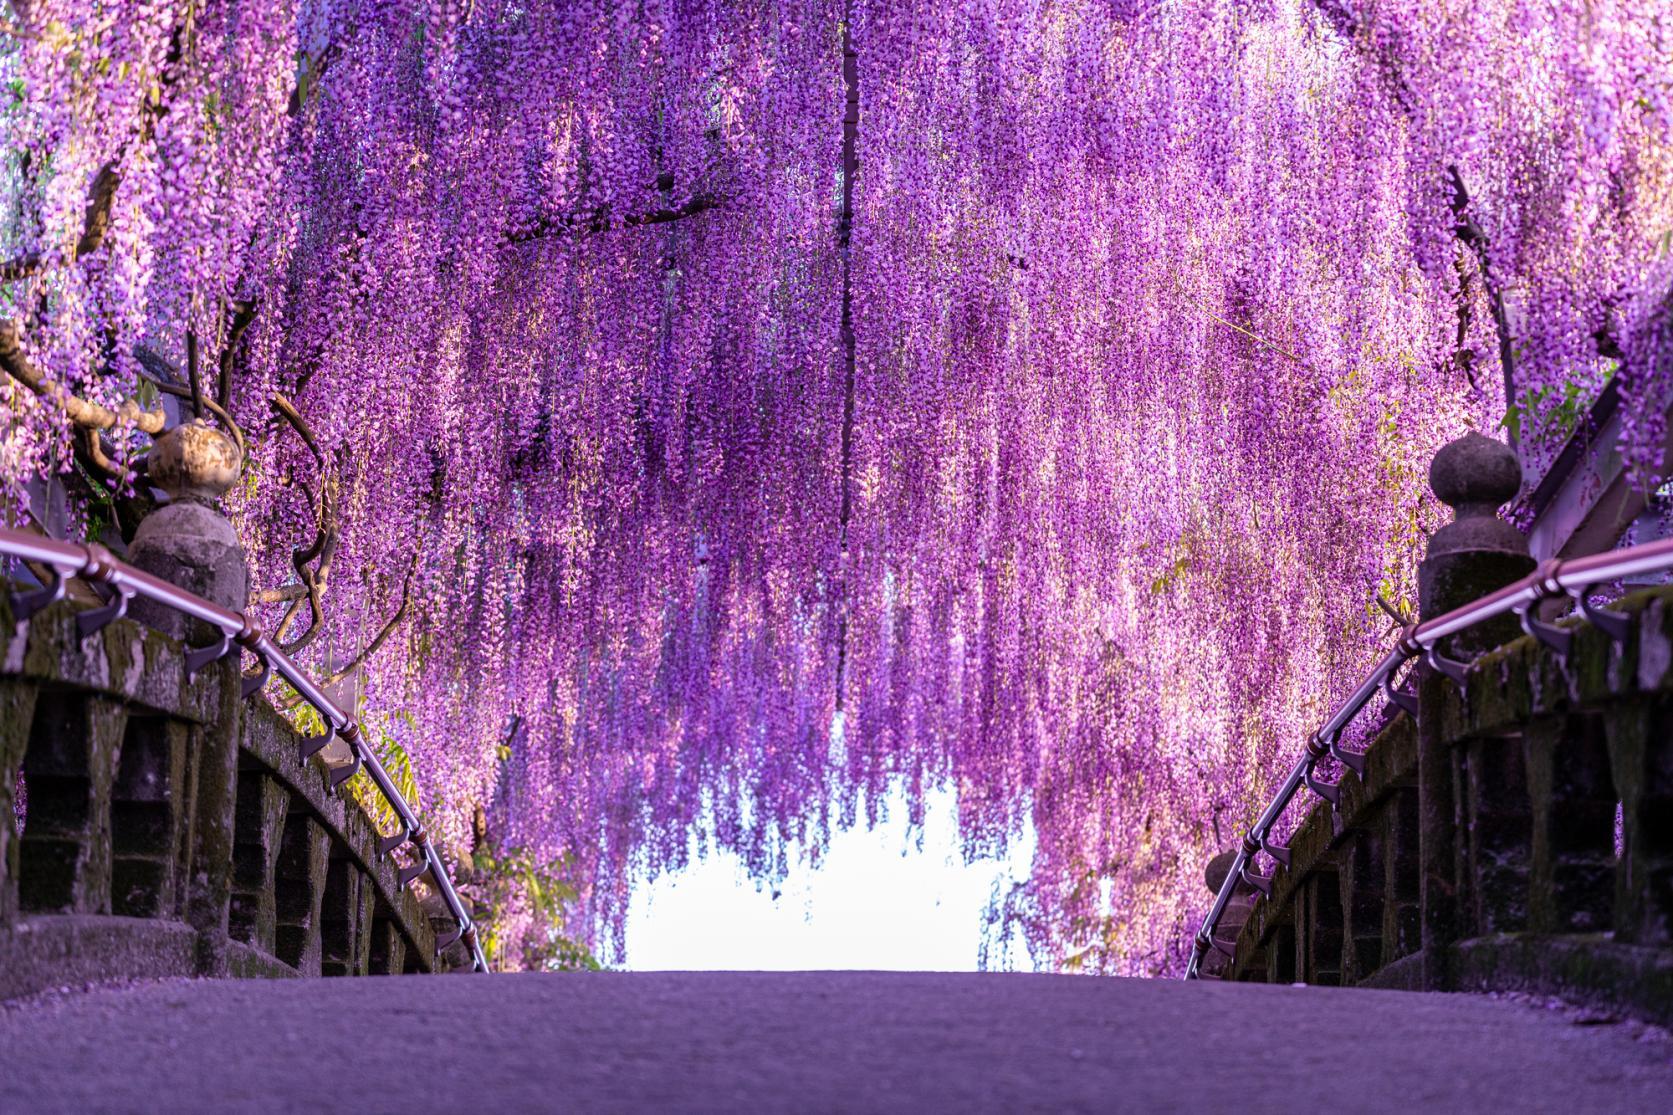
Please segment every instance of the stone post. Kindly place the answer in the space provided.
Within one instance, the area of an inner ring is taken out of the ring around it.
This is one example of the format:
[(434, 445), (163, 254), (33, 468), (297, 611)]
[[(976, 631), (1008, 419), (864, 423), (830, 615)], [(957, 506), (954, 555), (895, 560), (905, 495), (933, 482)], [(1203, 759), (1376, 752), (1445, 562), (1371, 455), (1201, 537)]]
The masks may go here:
[[(1454, 521), (1434, 532), (1419, 570), (1420, 618), (1429, 619), (1477, 599), (1528, 574), (1535, 566), (1523, 534), (1496, 516), (1497, 509), (1516, 495), (1522, 479), (1515, 453), (1502, 443), (1473, 432), (1441, 448), (1430, 466), (1430, 487), (1438, 498), (1454, 509)], [(1459, 783), (1458, 757), (1441, 740), (1441, 719), (1451, 683), (1445, 678), (1424, 675), (1419, 685), (1418, 750), (1421, 939), (1424, 958), (1424, 985), (1434, 989), (1449, 989), (1453, 982), (1449, 952), (1461, 929), (1458, 799)], [(1462, 659), (1515, 637), (1518, 631), (1515, 618), (1505, 617), (1456, 635), (1444, 652)]]
[[(129, 548), (130, 563), (215, 603), (241, 612), (247, 605), (247, 572), (243, 552), (232, 526), (216, 502), (236, 482), (243, 460), (234, 440), (201, 420), (178, 425), (157, 439), (148, 456), (149, 481), (169, 495), (171, 501), (143, 519)], [(232, 889), (238, 728), (241, 709), (238, 657), (234, 654), (211, 667), (197, 684), (216, 686), (210, 722), (192, 731), (197, 797), (191, 852), (192, 876), (185, 881), (185, 916), (198, 933), (199, 970), (206, 975), (226, 975), (228, 960), (228, 920)], [(203, 644), (215, 635), (172, 609), (137, 599), (130, 610), (135, 619), (182, 641)]]
[[(17, 777), (26, 751), (38, 693), (38, 686), (9, 678), (0, 680), (0, 930), (15, 919), (18, 912), (19, 833), (15, 821)], [(10, 612), (0, 600), (0, 622), (10, 624)]]
[[(1247, 887), (1241, 886), (1235, 890), (1224, 911), (1215, 932), (1215, 938), (1226, 944), (1234, 943), (1252, 911), (1253, 899)], [(1235, 851), (1227, 851), (1214, 856), (1206, 866), (1204, 878), (1210, 894), (1216, 896), (1229, 874), (1236, 855)], [(1230, 959), (1211, 948), (1204, 958), (1204, 972), (1228, 977), (1233, 973)]]
[[(169, 494), (170, 502), (147, 516), (139, 525), (129, 549), (129, 561), (137, 567), (218, 604), (240, 611), (247, 605), (247, 575), (243, 552), (231, 523), (220, 510), (216, 501), (236, 482), (243, 461), (233, 439), (199, 420), (174, 427), (158, 439), (148, 454), (149, 482)], [(129, 613), (148, 626), (182, 640), (206, 641), (178, 611), (143, 600), (134, 600)]]

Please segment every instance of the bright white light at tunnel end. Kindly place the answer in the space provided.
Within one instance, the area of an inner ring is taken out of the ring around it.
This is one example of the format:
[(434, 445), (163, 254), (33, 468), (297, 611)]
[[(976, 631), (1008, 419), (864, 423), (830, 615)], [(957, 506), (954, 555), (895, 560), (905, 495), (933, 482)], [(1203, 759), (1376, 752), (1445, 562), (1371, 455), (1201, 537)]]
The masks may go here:
[[(637, 885), (628, 906), (625, 967), (634, 970), (855, 970), (976, 971), (987, 926), (985, 915), (994, 896), (1027, 878), (1035, 841), (1031, 824), (1010, 845), (1006, 857), (964, 862), (958, 837), (956, 792), (948, 786), (926, 790), (922, 831), (910, 830), (905, 788), (895, 783), (883, 801), (883, 821), (875, 828), (860, 826), (834, 835), (816, 870), (793, 849), (790, 874), (777, 887), (753, 882), (737, 856), (718, 852)], [(1033, 965), (1025, 944), (1014, 933), (1004, 949), (992, 941), (988, 961), (1026, 970)], [(841, 724), (833, 723), (832, 747), (841, 747)]]

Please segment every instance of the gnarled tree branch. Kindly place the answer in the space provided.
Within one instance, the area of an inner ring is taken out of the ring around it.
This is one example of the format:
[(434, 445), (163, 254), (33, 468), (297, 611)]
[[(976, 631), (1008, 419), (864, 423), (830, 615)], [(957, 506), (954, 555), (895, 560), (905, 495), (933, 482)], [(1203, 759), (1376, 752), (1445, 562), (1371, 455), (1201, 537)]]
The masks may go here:
[[(1487, 237), (1469, 211), (1470, 199), (1457, 166), (1450, 163), (1445, 169), (1456, 236), (1476, 254), (1484, 290), (1488, 296), (1496, 328), (1507, 405), (1514, 405), (1514, 348), (1502, 293), (1494, 279), (1489, 265)], [(1359, 49), (1382, 75), (1389, 93), (1408, 119), (1417, 117), (1417, 103), (1392, 44), (1376, 41), (1358, 13), (1340, 0), (1314, 0), (1314, 6), (1336, 33)]]
[(244, 334), (253, 323), (257, 314), (258, 304), (252, 299), (233, 301), (229, 306), (230, 316), (219, 360), (219, 378), (217, 392), (217, 400), (221, 408), (231, 407), (232, 383), (236, 350)]
[(304, 56), (303, 64), (298, 68), (298, 76), (287, 105), (287, 115), (293, 119), (299, 116), (320, 84), (321, 79), (340, 51), (338, 41), (332, 40), (316, 54)]
[(369, 643), (347, 663), (326, 676), (320, 681), (323, 686), (335, 685), (361, 666), (386, 643), (406, 617), (410, 609), (412, 583), (417, 569), (421, 551), (415, 547), (411, 563), (403, 580), (401, 597), (397, 610), (385, 623)]
[(539, 218), (532, 225), (506, 234), (506, 244), (521, 244), (560, 236), (596, 234), (611, 230), (665, 224), (721, 207), (721, 198), (707, 192), (698, 192), (682, 204), (614, 218), (608, 207), (602, 205), (586, 212)]
[(1448, 165), (1447, 172), (1452, 191), (1450, 204), (1457, 222), (1455, 230), (1459, 240), (1476, 254), (1481, 278), (1494, 320), (1503, 375), (1507, 404), (1514, 402), (1514, 354), (1510, 328), (1502, 292), (1493, 277), (1489, 262), (1487, 237), (1469, 211), (1470, 198), (1456, 165)]
[(294, 405), (283, 394), (275, 394), (270, 401), (270, 406), (293, 428), (319, 464), (323, 467), (325, 463), (325, 457), (311, 428)]
[(187, 17), (173, 32), (160, 77), (142, 111), (137, 132), (126, 140), (116, 154), (101, 167), (90, 186), (82, 230), (78, 238), (61, 259), (54, 259), (48, 253), (30, 252), (0, 265), (0, 282), (9, 282), (39, 274), (50, 267), (67, 266), (101, 247), (110, 225), (110, 216), (116, 192), (121, 183), (120, 165), (132, 142), (148, 143), (154, 133), (156, 124), (169, 110), (167, 95), (177, 83), (193, 21), (192, 9), (188, 9)]
[[(308, 548), (293, 550), (292, 563), (306, 596), (294, 600), (281, 619), (274, 636), (287, 655), (299, 652), (316, 640), (323, 631), (323, 612), (322, 597), (328, 583), (331, 565), (340, 534), (335, 496), (335, 477), (329, 474), (328, 461), (310, 426), (291, 402), (277, 393), (270, 401), (271, 406), (298, 434), (322, 470), (320, 495), (316, 501), (305, 482), (297, 481), (314, 505), (316, 513), (316, 536)], [(310, 625), (303, 634), (287, 643), (286, 639), (304, 603), (309, 607)]]
[(1472, 304), (1474, 296), (1472, 276), (1461, 248), (1454, 260), (1459, 286), (1456, 302), (1457, 324), (1454, 348), (1450, 361), (1453, 367), (1462, 372), (1472, 389), (1479, 390), (1474, 368), (1476, 352), (1468, 343), (1470, 330), (1473, 324)]
[(52, 383), (29, 359), (23, 351), (20, 334), (15, 321), (0, 320), (0, 369), (38, 395), (55, 403), (73, 423), (84, 428), (102, 431), (128, 425), (154, 437), (164, 430), (166, 417), (162, 409), (144, 410), (133, 400), (126, 400), (114, 410), (80, 398), (61, 386)]
[[(192, 397), (191, 390), (182, 384), (182, 377), (178, 369), (158, 353), (142, 345), (134, 350), (135, 358), (145, 370), (140, 377), (160, 391), (173, 397), (188, 400)], [(212, 399), (203, 398), (203, 405), (223, 426), (237, 443), (241, 459), (247, 456), (247, 443), (241, 428), (226, 409)]]
[(289, 603), (306, 596), (307, 590), (305, 586), (300, 584), (282, 586), (278, 588), (255, 591), (249, 594), (249, 604), (259, 604)]
[(96, 175), (90, 189), (82, 230), (77, 240), (60, 260), (54, 260), (49, 254), (38, 251), (28, 252), (0, 264), (0, 282), (11, 282), (36, 275), (55, 265), (67, 265), (98, 250), (109, 230), (111, 209), (120, 176), (113, 161), (105, 164)]
[(836, 233), (841, 279), (840, 313), (838, 337), (843, 367), (843, 410), (841, 415), (837, 536), (840, 570), (837, 586), (838, 602), (834, 706), (840, 714), (845, 708), (849, 661), (848, 635), (850, 606), (848, 576), (849, 534), (853, 500), (854, 436), (857, 400), (857, 350), (853, 311), (852, 244), (855, 182), (859, 171), (858, 147), (860, 116), (858, 51), (853, 40), (852, 4), (843, 3), (842, 39), (844, 95), (843, 135), (841, 149), (842, 186)]

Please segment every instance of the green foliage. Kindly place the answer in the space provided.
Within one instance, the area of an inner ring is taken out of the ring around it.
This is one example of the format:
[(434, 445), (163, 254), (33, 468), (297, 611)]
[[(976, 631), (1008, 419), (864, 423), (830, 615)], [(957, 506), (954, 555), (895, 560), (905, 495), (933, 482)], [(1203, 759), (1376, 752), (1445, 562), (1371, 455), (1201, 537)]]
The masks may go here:
[[(586, 945), (564, 933), (564, 925), (579, 892), (567, 879), (574, 867), (568, 855), (542, 861), (522, 847), (496, 849), (484, 840), (472, 854), (468, 870), (459, 872), (458, 886), (473, 899), (483, 948), (492, 968), (552, 971), (598, 970), (601, 966)], [(415, 730), (417, 726), (409, 712), (396, 712), (383, 716), (369, 716), (361, 721), (362, 736), (408, 804), (418, 812), (420, 796), (410, 755), (389, 728), (396, 720)], [(346, 784), (357, 802), (380, 831), (393, 832), (401, 826), (398, 816), (363, 770)], [(326, 731), (322, 716), (281, 680), (278, 703), (292, 727), (304, 735), (317, 735)], [(509, 747), (499, 746), (500, 761), (509, 758)]]
[(280, 678), (276, 684), (278, 689), (276, 707), (295, 730), (304, 735), (319, 734), (325, 730), (324, 719), (313, 706), (302, 700), (301, 695), (286, 682)]
[(501, 971), (509, 965), (527, 970), (552, 971), (598, 970), (600, 965), (587, 946), (562, 932), (567, 914), (579, 893), (565, 878), (574, 869), (570, 857), (564, 856), (542, 862), (521, 846), (497, 851), (483, 843), (473, 854), (472, 892), (487, 912), (478, 919), (482, 943), (491, 968)]
[(1518, 442), (1530, 440), (1554, 443), (1566, 440), (1581, 424), (1595, 395), (1580, 382), (1571, 381), (1560, 384), (1550, 384), (1525, 390), (1507, 410), (1500, 424)]
[[(406, 750), (388, 730), (390, 720), (399, 719), (412, 725), (410, 713), (398, 712), (386, 717), (369, 716), (361, 720), (362, 739), (377, 757), (396, 788), (415, 812), (419, 810), (419, 794), (412, 762)], [(392, 833), (402, 826), (398, 816), (368, 775), (362, 770), (348, 782), (349, 792), (381, 833)], [(285, 682), (279, 681), (277, 706), (294, 729), (303, 736), (322, 735), (326, 729), (323, 717)]]
[(1159, 596), (1167, 594), (1190, 570), (1190, 561), (1188, 557), (1182, 556), (1177, 558), (1150, 582), (1149, 590), (1152, 595)]
[[(362, 737), (379, 760), (397, 790), (415, 812), (419, 810), (419, 793), (411, 757), (399, 741), (388, 730), (388, 719), (399, 719), (416, 729), (411, 713), (395, 712), (386, 718), (369, 716), (361, 721)], [(382, 832), (393, 832), (400, 827), (399, 818), (368, 775), (361, 771), (348, 783), (358, 802)]]

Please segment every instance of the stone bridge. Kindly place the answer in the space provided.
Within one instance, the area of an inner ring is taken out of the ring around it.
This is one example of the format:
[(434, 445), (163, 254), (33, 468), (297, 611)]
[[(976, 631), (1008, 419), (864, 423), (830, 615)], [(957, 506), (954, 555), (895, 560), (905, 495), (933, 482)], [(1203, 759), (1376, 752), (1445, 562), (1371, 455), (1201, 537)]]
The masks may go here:
[[(1216, 939), (1214, 973), (1233, 980), (1438, 990), (1512, 990), (1559, 996), (1664, 1024), (1673, 1022), (1673, 588), (1653, 588), (1551, 623), (1529, 614), (1530, 634), (1493, 646), (1517, 628), (1501, 619), (1456, 637), (1443, 670), (1423, 665), (1415, 672), (1417, 692), (1394, 705), (1364, 754), (1342, 766), (1285, 843), (1285, 860), (1237, 891)], [(1476, 600), (1534, 569), (1521, 535), (1493, 517), (1492, 509), (1515, 493), (1519, 476), (1507, 449), (1482, 437), (1444, 449), (1436, 464), (1436, 493), (1459, 508), (1458, 519), (1434, 535), (1423, 573), (1426, 618)], [(1231, 866), (1229, 853), (1210, 864), (1208, 883), (1217, 891)]]
[(548, 1111), (847, 1112), (1370, 1112), (1663, 1113), (1673, 1089), (1673, 1048), (1663, 1036), (1610, 1016), (1469, 995), (1025, 974), (601, 972), (353, 980), (173, 982), (49, 997), (0, 1013), (0, 1096), (9, 1115), (98, 1112), (543, 1112)]
[[(1223, 940), (1236, 954), (1217, 969), (1237, 980), (1404, 988), (1521, 989), (1630, 1010), (1665, 1024), (1673, 1019), (1673, 590), (1657, 588), (1612, 606), (1630, 621), (1620, 642), (1582, 623), (1567, 657), (1526, 636), (1474, 661), (1462, 685), (1426, 678), (1419, 718), (1400, 712), (1377, 734), (1365, 755), (1363, 774), (1342, 770), (1335, 803), (1317, 801), (1288, 842), (1292, 862), (1275, 866), (1268, 895), (1245, 889)], [(1427, 732), (1445, 749), (1449, 798), (1430, 807), (1419, 779), (1420, 737)], [(1444, 841), (1438, 881), (1422, 886), (1425, 825), (1432, 840)], [(1212, 865), (1208, 882), (1217, 890), (1230, 856)]]
[[(156, 440), (147, 455), (147, 482), (169, 497), (135, 529), (122, 562), (101, 546), (78, 546), (19, 531), (0, 531), (0, 553), (39, 586), (35, 591), (0, 591), (0, 1001), (51, 986), (138, 976), (322, 976), (421, 973), (482, 964), (474, 932), (437, 853), (348, 710), (337, 707), (245, 613), (247, 577), (244, 554), (217, 501), (238, 476), (242, 449), (231, 437), (204, 424), (180, 423)], [(267, 702), (266, 681), (282, 676), (331, 729), (323, 735), (302, 736)], [(370, 775), (387, 837), (352, 794), (360, 770)], [(248, 679), (239, 668), (247, 652), (259, 667)]]
[[(354, 767), (305, 741), (263, 700), (248, 701), (234, 655), (188, 675), (184, 643), (126, 619), (88, 623), (97, 601), (55, 603), (21, 623), (0, 593), (0, 817), (0, 871), (0, 1060), (4, 1111), (631, 1110), (1297, 1110), (1663, 1111), (1673, 1088), (1673, 1039), (1649, 1023), (1673, 1021), (1673, 589), (1654, 589), (1613, 604), (1607, 631), (1576, 619), (1480, 653), (1458, 677), (1423, 676), (1413, 709), (1394, 715), (1291, 835), (1287, 863), (1235, 898), (1204, 981), (1137, 981), (1054, 976), (843, 973), (615, 973), (416, 978), (469, 964), (462, 942), (435, 956), (446, 910), (411, 893), (423, 867), (345, 792)], [(1525, 551), (1464, 546), (1432, 553), (1425, 584), (1476, 595), (1527, 571)], [(371, 974), (396, 978), (352, 981), (225, 978)], [(1462, 518), (1450, 538), (1484, 536)]]
[(378, 833), (360, 806), (334, 783), (327, 752), (299, 762), (300, 736), (264, 700), (244, 701), (234, 656), (187, 678), (181, 643), (124, 618), (83, 637), (75, 605), (58, 603), (19, 624), (0, 593), (0, 893), (0, 999), (50, 986), (131, 976), (240, 975), (280, 976), (428, 972), (437, 968), (432, 918), (404, 883), (401, 863), (380, 853)]

